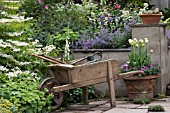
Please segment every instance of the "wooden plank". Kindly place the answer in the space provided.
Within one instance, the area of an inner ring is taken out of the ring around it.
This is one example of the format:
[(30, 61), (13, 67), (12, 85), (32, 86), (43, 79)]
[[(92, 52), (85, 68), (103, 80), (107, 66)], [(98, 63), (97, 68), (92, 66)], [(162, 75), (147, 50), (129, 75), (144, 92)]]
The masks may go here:
[(36, 54), (31, 55), (34, 56), (38, 58), (40, 58), (49, 62), (57, 64), (60, 63), (53, 60), (47, 58), (43, 56), (40, 56)]
[(56, 80), (57, 81), (58, 81), (62, 84), (66, 84), (70, 83), (71, 79), (70, 74), (70, 70), (68, 69), (69, 67), (62, 68), (61, 66), (55, 65), (56, 66), (52, 65), (53, 66), (47, 66), (48, 71), (51, 77), (52, 75)]
[(71, 74), (72, 79), (72, 83), (82, 82), (90, 80), (93, 80), (99, 78), (106, 77), (107, 75), (107, 61), (101, 61), (103, 62), (98, 62), (90, 64), (82, 65), (74, 67), (73, 68), (73, 69), (70, 74)]
[(88, 97), (88, 87), (86, 86), (81, 88), (83, 89), (83, 100), (85, 105), (88, 105), (89, 104)]
[(107, 81), (107, 78), (105, 77), (97, 79), (96, 79), (82, 82), (73, 84), (68, 84), (55, 87), (53, 87), (51, 91), (54, 92), (58, 92), (72, 89), (77, 88), (78, 88), (91, 85), (105, 82)]
[(132, 72), (121, 73), (115, 76), (115, 80), (120, 79), (127, 77), (129, 77), (136, 74), (144, 74), (144, 72), (140, 71), (130, 71)]
[(67, 63), (57, 59), (49, 56), (47, 56), (43, 54), (44, 55), (40, 55), (48, 59), (50, 59), (59, 63), (63, 64), (67, 64)]
[(113, 68), (115, 68), (115, 69), (116, 70), (117, 70), (116, 67), (117, 69), (117, 65), (113, 63), (118, 63), (113, 61), (111, 62), (112, 61), (108, 61), (108, 77), (107, 78), (109, 90), (110, 96), (111, 101), (110, 99), (111, 108), (112, 107), (116, 107), (115, 93), (114, 83), (113, 76), (114, 73), (118, 73), (116, 72), (118, 71), (113, 71), (114, 70)]

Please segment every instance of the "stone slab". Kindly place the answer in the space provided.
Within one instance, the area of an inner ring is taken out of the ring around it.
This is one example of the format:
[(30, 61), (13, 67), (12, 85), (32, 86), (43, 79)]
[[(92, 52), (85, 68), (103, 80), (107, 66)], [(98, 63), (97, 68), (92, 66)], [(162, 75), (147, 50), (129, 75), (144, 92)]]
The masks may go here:
[(114, 108), (110, 110), (103, 113), (147, 113), (147, 109), (126, 109), (118, 108)]
[[(97, 110), (98, 110), (97, 107), (101, 105), (105, 105), (105, 104), (110, 102), (107, 100), (101, 100), (103, 101), (99, 100), (97, 101), (92, 101), (88, 104), (90, 105), (79, 104), (76, 104), (72, 105), (67, 108), (69, 110), (77, 110), (81, 111), (80, 110), (84, 111), (84, 110), (86, 111), (91, 110), (89, 111), (93, 110), (92, 111)], [(94, 108), (95, 109), (93, 109), (93, 108)]]

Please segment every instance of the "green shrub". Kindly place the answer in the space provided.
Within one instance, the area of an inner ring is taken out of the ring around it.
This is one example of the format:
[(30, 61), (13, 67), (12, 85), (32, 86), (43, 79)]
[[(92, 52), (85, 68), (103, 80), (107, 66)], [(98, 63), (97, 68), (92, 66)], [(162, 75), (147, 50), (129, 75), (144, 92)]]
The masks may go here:
[(152, 105), (154, 106), (149, 106), (148, 109), (148, 111), (155, 112), (160, 112), (163, 111), (161, 112), (165, 111), (164, 107), (160, 105)]
[(51, 101), (53, 97), (53, 94), (51, 94), (47, 95), (45, 92), (39, 91), (39, 82), (35, 80), (35, 78), (29, 75), (24, 74), (14, 78), (10, 78), (8, 81), (6, 78), (6, 82), (1, 82), (0, 87), (0, 97), (2, 97), (9, 100), (13, 103), (14, 103), (17, 108), (18, 106), (18, 110), (23, 113), (46, 113), (50, 111), (51, 109), (51, 105), (52, 101)]
[(0, 101), (0, 113), (19, 113), (18, 108), (12, 103), (8, 100), (1, 98)]
[(149, 99), (145, 98), (135, 98), (133, 101), (134, 104), (149, 104), (151, 101)]
[(156, 97), (156, 98), (161, 99), (162, 98), (166, 98), (166, 95), (163, 93), (158, 93)]
[[(82, 89), (80, 88), (76, 88), (78, 89), (74, 89), (65, 91), (64, 96), (65, 96), (65, 100), (64, 101), (63, 106), (66, 106), (73, 103), (78, 103), (82, 102), (83, 97), (82, 99), (83, 96)], [(97, 98), (97, 96), (95, 92), (94, 93), (94, 89), (93, 86), (88, 86), (88, 94), (89, 92), (88, 97), (89, 99), (93, 99)]]

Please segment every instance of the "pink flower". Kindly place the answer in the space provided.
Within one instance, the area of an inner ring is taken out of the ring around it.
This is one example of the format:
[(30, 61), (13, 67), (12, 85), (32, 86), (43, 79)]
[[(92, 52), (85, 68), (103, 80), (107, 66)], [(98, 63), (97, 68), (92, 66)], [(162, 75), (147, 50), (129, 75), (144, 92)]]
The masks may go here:
[(48, 9), (49, 7), (47, 6), (49, 5), (45, 5), (45, 9), (49, 10)]
[(38, 3), (42, 3), (42, 0), (38, 0)]
[(118, 4), (116, 4), (115, 7), (116, 10), (120, 8), (120, 5)]

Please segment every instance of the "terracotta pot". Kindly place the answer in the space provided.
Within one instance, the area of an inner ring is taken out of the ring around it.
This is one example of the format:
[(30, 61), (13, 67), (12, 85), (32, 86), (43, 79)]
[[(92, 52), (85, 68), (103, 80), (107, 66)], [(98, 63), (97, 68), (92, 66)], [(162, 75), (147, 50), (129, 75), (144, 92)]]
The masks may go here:
[(151, 99), (153, 98), (153, 94), (155, 86), (155, 81), (158, 76), (159, 75), (152, 75), (139, 77), (135, 75), (133, 75), (133, 76), (125, 78), (124, 79), (128, 91), (129, 99), (132, 100), (136, 98), (146, 98)]
[(140, 15), (139, 15), (144, 25), (145, 24), (158, 24), (160, 21), (160, 17), (161, 19), (162, 14), (142, 14)]

